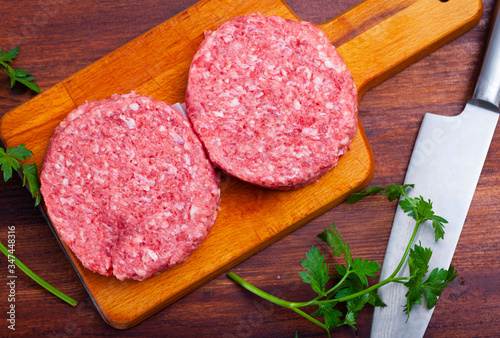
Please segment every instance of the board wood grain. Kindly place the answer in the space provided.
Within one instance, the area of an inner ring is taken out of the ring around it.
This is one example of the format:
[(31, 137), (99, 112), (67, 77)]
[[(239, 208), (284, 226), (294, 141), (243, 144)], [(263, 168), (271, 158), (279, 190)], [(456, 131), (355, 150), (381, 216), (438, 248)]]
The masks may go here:
[[(373, 157), (361, 125), (350, 151), (342, 158), (337, 167), (318, 182), (297, 191), (281, 192), (256, 188), (233, 178), (225, 177), (221, 184), (222, 203), (218, 219), (212, 231), (200, 248), (184, 263), (144, 282), (127, 281), (121, 282), (112, 277), (104, 277), (85, 269), (62, 242), (66, 251), (101, 315), (111, 325), (118, 328), (131, 327), (238, 263), (342, 201), (352, 192), (361, 189), (370, 181), (374, 168)], [(0, 133), (6, 146), (13, 146), (23, 143), (36, 154), (32, 160), (40, 166), (46, 147), (56, 125), (76, 106), (86, 101), (105, 98), (114, 93), (125, 93), (132, 90), (172, 103), (184, 101), (184, 94), (190, 61), (203, 37), (203, 31), (216, 29), (220, 24), (236, 16), (258, 11), (266, 15), (279, 15), (285, 18), (298, 19), (283, 2), (266, 0), (244, 1), (207, 0), (202, 1), (134, 40), (4, 116), (0, 125)], [(338, 48), (352, 73), (361, 97), (367, 90), (474, 26), (481, 16), (481, 0), (457, 0), (446, 2), (438, 0), (367, 0), (332, 21), (319, 25)]]

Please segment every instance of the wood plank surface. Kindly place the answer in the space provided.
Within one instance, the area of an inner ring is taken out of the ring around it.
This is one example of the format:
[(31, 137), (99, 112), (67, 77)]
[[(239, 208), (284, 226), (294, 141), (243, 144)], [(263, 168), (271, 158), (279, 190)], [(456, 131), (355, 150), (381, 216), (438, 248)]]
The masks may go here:
[[(350, 150), (339, 162), (337, 167), (314, 184), (295, 191), (272, 191), (252, 186), (226, 176), (221, 183), (221, 209), (211, 233), (188, 261), (144, 282), (122, 281), (94, 273), (83, 267), (67, 246), (63, 244), (78, 273), (103, 318), (114, 327), (124, 329), (133, 326), (223, 272), (341, 202), (349, 194), (366, 186), (373, 175), (374, 162), (361, 124)], [(82, 70), (64, 81), (4, 116), (0, 123), (0, 133), (6, 146), (24, 144), (36, 154), (31, 160), (39, 167), (53, 130), (65, 115), (76, 106), (88, 101), (106, 98), (115, 93), (127, 93), (132, 90), (172, 103), (183, 101), (190, 62), (203, 38), (204, 30), (214, 30), (222, 23), (236, 16), (259, 11), (265, 15), (278, 15), (284, 18), (297, 19), (285, 4), (278, 0), (229, 1), (225, 0), (206, 0), (198, 3)], [(452, 5), (427, 0), (401, 1), (398, 9), (388, 16), (386, 7), (394, 5), (397, 1), (369, 0), (337, 19), (320, 26), (333, 39), (341, 26), (360, 33), (338, 48), (350, 69), (361, 95), (369, 84), (381, 82), (383, 78), (412, 62), (424, 51), (475, 25), (481, 14), (481, 4), (474, 0), (463, 0)], [(366, 22), (367, 18), (356, 14), (365, 6), (371, 6), (370, 16), (381, 16), (383, 20), (361, 30), (359, 22)], [(351, 17), (359, 19), (348, 22)]]
[[(424, 60), (370, 92), (361, 103), (360, 117), (374, 151), (377, 164), (373, 184), (401, 183), (425, 104), (418, 103), (423, 99), (434, 113), (457, 114), (471, 91), (475, 74), (488, 21), (487, 16), (468, 38), (469, 44), (454, 41), (455, 49), (436, 52), (441, 63), (436, 65)], [(222, 275), (146, 321), (124, 333), (128, 335), (166, 335), (171, 336), (228, 334), (239, 336), (291, 336), (296, 330), (305, 335), (322, 335), (323, 331), (284, 310), (268, 305), (237, 288)], [(359, 254), (382, 261), (394, 207), (379, 201), (369, 201), (364, 211), (361, 207), (339, 206), (239, 265), (235, 271), (270, 291), (287, 293), (293, 299), (306, 299), (310, 294), (297, 284), (300, 259), (311, 245), (319, 245), (314, 238), (316, 234), (334, 220)], [(64, 14), (66, 25), (74, 21), (84, 27), (90, 27), (97, 22), (98, 32), (104, 42), (113, 41), (115, 47), (86, 40), (75, 30), (71, 39), (65, 36), (60, 30), (64, 25), (48, 24), (42, 28), (49, 42), (38, 42), (40, 47), (30, 51), (31, 44), (36, 45), (37, 35), (22, 38), (21, 51), (17, 66), (28, 68), (39, 78), (46, 74), (39, 83), (48, 88), (95, 60), (93, 56), (79, 51), (101, 49), (101, 57), (149, 28), (131, 28), (127, 20), (145, 25), (142, 18), (133, 20), (126, 16), (120, 20), (110, 18), (109, 8), (125, 11), (123, 7), (104, 2), (99, 4), (101, 11), (90, 12), (88, 22), (78, 16), (83, 10), (79, 5), (57, 2), (58, 13), (51, 18)], [(36, 271), (57, 286), (80, 295), (80, 299), (86, 300), (84, 291), (65, 260), (58, 257), (62, 255), (41, 216), (30, 210), (32, 202), (24, 191), (18, 189), (19, 180), (1, 184), (2, 222), (18, 224), (18, 249), (20, 257)], [(92, 309), (88, 301), (84, 301), (73, 311), (49, 296), (28, 280), (20, 280), (18, 329), (25, 334), (59, 335), (88, 334), (113, 334)], [(488, 313), (498, 308), (497, 302), (485, 298), (492, 295), (484, 284), (483, 289), (474, 285), (463, 291), (467, 281), (475, 282), (488, 263), (474, 264), (478, 271), (471, 265), (483, 249), (494, 254), (496, 244), (484, 240), (488, 235), (488, 219), (493, 223), (499, 216), (489, 208), (488, 200), (484, 198), (475, 217), (485, 229), (474, 235), (471, 243), (477, 246), (466, 250), (472, 257), (465, 255), (465, 270), (471, 272), (471, 280), (466, 276), (456, 285), (452, 285), (452, 297), (440, 301), (449, 304), (452, 300), (466, 302), (474, 309), (479, 309), (472, 324), (476, 331), (470, 331), (451, 315), (440, 315), (446, 323), (438, 322), (429, 329), (437, 335), (443, 327), (458, 334), (477, 332), (493, 333), (495, 321)], [(54, 50), (60, 42), (67, 42), (76, 52), (71, 55), (64, 55), (65, 51), (55, 50), (57, 60), (65, 60), (54, 76), (46, 67), (51, 54), (44, 50), (45, 44), (52, 44)], [(11, 109), (29, 98), (30, 94), (1, 88), (0, 101)], [(490, 186), (498, 186), (498, 179), (493, 164), (485, 167), (489, 180), (477, 189), (480, 196), (487, 197)], [(370, 310), (360, 316), (360, 336), (369, 334)], [(309, 10), (320, 18), (316, 22), (329, 18), (324, 11), (311, 5), (310, 9), (302, 6), (303, 14)], [(358, 33), (367, 31), (378, 24), (365, 19)], [(151, 27), (162, 22), (154, 10), (150, 12)], [(456, 63), (455, 68), (442, 70), (451, 58)], [(483, 303), (471, 301), (472, 295), (483, 295)], [(337, 334), (349, 336), (355, 332), (342, 328)], [(16, 25), (18, 34), (23, 31), (25, 21), (19, 21)], [(498, 148), (492, 147), (493, 155), (498, 161)], [(130, 14), (138, 8), (131, 4), (127, 8)], [(489, 324), (483, 332), (480, 320)], [(35, 18), (37, 3), (34, 9), (30, 18)], [(367, 222), (374, 214), (378, 216), (371, 222)], [(493, 275), (492, 280), (498, 282), (498, 275)], [(433, 319), (440, 314), (438, 306)], [(16, 10), (17, 5), (11, 4), (11, 10)], [(453, 313), (461, 313), (457, 306)], [(366, 124), (365, 119), (370, 122), (370, 130)], [(407, 0), (405, 8), (412, 5)], [(28, 67), (33, 59), (33, 69)], [(414, 75), (421, 75), (420, 82)], [(37, 305), (30, 307), (30, 300)], [(39, 237), (42, 242), (32, 240)], [(346, 43), (353, 38), (345, 38)]]

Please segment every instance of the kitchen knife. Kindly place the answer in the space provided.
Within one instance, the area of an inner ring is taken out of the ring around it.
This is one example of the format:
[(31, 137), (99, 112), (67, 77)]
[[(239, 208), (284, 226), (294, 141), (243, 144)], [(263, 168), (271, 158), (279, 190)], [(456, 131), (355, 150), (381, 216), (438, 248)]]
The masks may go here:
[[(499, 117), (500, 87), (500, 37), (499, 2), (497, 2), (492, 21), (492, 27), (482, 67), (473, 96), (461, 114), (451, 117), (429, 114), (425, 114), (412, 154), (405, 179), (405, 184), (415, 184), (415, 188), (408, 191), (411, 197), (421, 196), (432, 201), (435, 213), (449, 221), (445, 228), (444, 240), (435, 241), (432, 225), (424, 225), (420, 227), (415, 242), (431, 249), (433, 253), (429, 265), (429, 271), (437, 267), (448, 269), (454, 253)], [(371, 337), (423, 337), (433, 311), (426, 308), (425, 298), (422, 305), (413, 307), (409, 319), (403, 310), (406, 303), (405, 295), (408, 289), (403, 285), (396, 282), (379, 288), (379, 296), (388, 306), (384, 308), (375, 307), (371, 333)], [(380, 280), (388, 278), (395, 270), (410, 238), (414, 227), (414, 221), (398, 207), (394, 220), (381, 272)], [(409, 275), (408, 265), (406, 263), (396, 277)]]

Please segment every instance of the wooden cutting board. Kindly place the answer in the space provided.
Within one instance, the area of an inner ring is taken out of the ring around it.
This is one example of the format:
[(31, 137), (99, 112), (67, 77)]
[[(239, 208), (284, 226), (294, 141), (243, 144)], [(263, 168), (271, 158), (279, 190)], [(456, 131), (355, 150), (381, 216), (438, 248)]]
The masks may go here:
[[(102, 316), (112, 326), (123, 329), (135, 325), (163, 308), (344, 200), (350, 193), (360, 190), (368, 184), (374, 172), (374, 160), (361, 124), (350, 151), (340, 159), (339, 166), (315, 183), (296, 191), (283, 192), (261, 189), (226, 176), (221, 183), (221, 210), (212, 231), (202, 245), (185, 263), (143, 282), (129, 281), (120, 282), (113, 277), (102, 276), (85, 269), (62, 242), (63, 247)], [(214, 30), (222, 23), (237, 16), (254, 12), (299, 20), (281, 0), (204, 0), (193, 6), (5, 115), (0, 122), (1, 137), (7, 147), (16, 146), (23, 143), (36, 154), (30, 163), (36, 162), (39, 168), (51, 135), (57, 125), (72, 109), (86, 101), (106, 98), (115, 93), (127, 93), (132, 90), (172, 103), (183, 102), (189, 65), (195, 52), (203, 38), (203, 30)], [(367, 90), (471, 28), (479, 21), (482, 11), (481, 0), (367, 0), (332, 21), (320, 25), (344, 58), (353, 76), (361, 97)]]

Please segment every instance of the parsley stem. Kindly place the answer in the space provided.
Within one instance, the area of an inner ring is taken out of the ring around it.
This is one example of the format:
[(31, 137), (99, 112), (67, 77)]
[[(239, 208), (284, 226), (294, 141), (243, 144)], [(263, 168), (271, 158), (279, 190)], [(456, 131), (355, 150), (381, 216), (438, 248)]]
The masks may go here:
[[(348, 271), (337, 284), (326, 292), (327, 295), (331, 293), (340, 287), (344, 282), (347, 278), (350, 273), (350, 271)], [(321, 298), (322, 297), (321, 295), (317, 297), (313, 300), (317, 300)]]
[(263, 291), (249, 283), (234, 273), (230, 271), (227, 275), (228, 277), (249, 291), (271, 302), (284, 307), (291, 308), (292, 308), (291, 303), (280, 298), (274, 296)]
[(387, 284), (393, 282), (397, 282), (406, 281), (410, 278), (408, 277), (399, 277), (395, 278), (391, 277), (379, 282), (379, 283), (373, 285), (356, 293), (351, 294), (347, 296), (339, 298), (320, 301), (316, 302), (319, 304), (332, 303), (339, 303), (347, 301), (356, 298), (379, 288)]
[(390, 275), (388, 279), (395, 277), (400, 270), (404, 264), (409, 253), (418, 231), (421, 221), (417, 221), (413, 232), (405, 251), (397, 267), (394, 272)]
[(22, 262), (9, 252), (7, 248), (0, 242), (0, 249), (8, 258), (11, 261), (25, 273), (31, 278), (44, 288), (72, 306), (76, 306), (78, 303), (77, 301), (58, 290), (42, 279), (38, 276), (22, 263)]
[(325, 329), (327, 329), (326, 325), (323, 323), (319, 321), (303, 311), (296, 307), (293, 307), (292, 305), (291, 309), (295, 312), (306, 318), (312, 322)]
[(230, 271), (227, 276), (241, 286), (253, 293), (271, 302), (284, 307), (292, 309), (296, 312), (307, 318), (320, 326), (324, 327), (324, 325), (297, 308), (328, 303), (340, 303), (355, 298), (372, 291), (388, 283), (393, 282), (407, 281), (409, 277), (400, 277), (394, 278), (392, 277), (384, 280), (368, 288), (353, 294), (341, 298), (324, 300), (313, 299), (313, 300), (306, 302), (290, 302), (274, 296), (265, 292), (249, 283), (234, 273)]
[[(287, 301), (267, 293), (249, 283), (234, 273), (230, 272), (226, 275), (235, 282), (249, 291), (275, 304), (291, 309), (295, 312), (306, 318), (312, 322), (325, 329), (329, 332), (327, 326), (303, 311), (298, 308), (310, 305), (314, 305), (318, 303), (314, 301), (297, 303)], [(306, 304), (310, 302), (312, 304)]]

